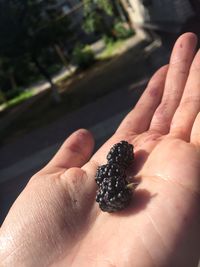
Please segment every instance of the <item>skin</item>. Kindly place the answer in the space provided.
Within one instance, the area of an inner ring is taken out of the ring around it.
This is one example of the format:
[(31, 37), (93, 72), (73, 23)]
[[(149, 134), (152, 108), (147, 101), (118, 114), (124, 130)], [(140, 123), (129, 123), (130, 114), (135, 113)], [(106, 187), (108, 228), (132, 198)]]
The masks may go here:
[[(200, 89), (200, 51), (196, 52), (197, 37), (191, 33), (186, 33), (178, 39), (173, 49), (169, 65), (163, 67), (157, 71), (150, 81), (143, 95), (134, 108), (123, 121), (114, 135), (91, 157), (94, 141), (90, 133), (82, 129), (72, 134), (65, 142), (50, 163), (33, 177), (11, 208), (0, 230), (0, 267), (14, 266), (27, 267), (37, 266), (44, 267), (48, 266), (93, 267), (189, 267), (197, 266), (200, 253), (200, 194)], [(131, 205), (123, 211), (111, 214), (102, 212), (95, 201), (96, 187), (94, 177), (97, 166), (105, 163), (107, 154), (112, 145), (122, 140), (126, 140), (135, 146), (135, 164), (128, 170), (134, 181), (138, 180), (139, 184), (133, 194)]]

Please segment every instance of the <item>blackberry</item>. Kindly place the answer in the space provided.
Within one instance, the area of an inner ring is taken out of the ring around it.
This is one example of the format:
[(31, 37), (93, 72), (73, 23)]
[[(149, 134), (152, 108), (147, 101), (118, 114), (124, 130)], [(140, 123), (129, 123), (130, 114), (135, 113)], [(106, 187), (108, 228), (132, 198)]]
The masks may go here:
[(134, 159), (133, 150), (133, 145), (128, 143), (127, 141), (121, 141), (113, 146), (110, 150), (107, 156), (107, 159), (110, 164), (116, 163), (120, 165), (125, 167), (123, 168), (127, 168), (132, 163)]
[(119, 164), (114, 163), (110, 163), (98, 167), (95, 178), (97, 185), (100, 185), (105, 178), (116, 176), (123, 177), (125, 176), (125, 170), (118, 165)]
[(125, 178), (126, 177), (122, 177), (114, 176), (113, 177), (105, 178), (101, 184), (97, 193), (96, 200), (98, 202), (100, 207), (102, 211), (109, 212), (113, 212), (121, 210), (127, 206), (131, 200), (132, 192), (131, 190), (127, 188), (127, 184), (128, 184)]
[(132, 163), (134, 158), (133, 151), (133, 145), (132, 145), (125, 141), (121, 141), (113, 146), (110, 150), (107, 156), (108, 163), (104, 165), (98, 167), (95, 178), (96, 182), (99, 187), (96, 197), (96, 201), (98, 202), (100, 207), (102, 211), (111, 212), (118, 211), (126, 207), (129, 203), (131, 199), (132, 193), (131, 186), (128, 187), (128, 182), (127, 182), (125, 170)]

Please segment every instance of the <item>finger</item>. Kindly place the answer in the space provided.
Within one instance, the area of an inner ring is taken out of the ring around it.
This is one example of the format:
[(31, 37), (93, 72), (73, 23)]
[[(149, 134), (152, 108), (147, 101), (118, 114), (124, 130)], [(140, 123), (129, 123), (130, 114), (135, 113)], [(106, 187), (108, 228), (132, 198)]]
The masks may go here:
[(166, 76), (168, 68), (167, 64), (166, 66), (161, 67), (153, 76), (149, 82), (148, 85), (139, 101), (138, 102), (135, 107), (126, 117), (123, 121), (121, 125), (119, 126), (118, 131), (131, 131), (138, 134), (143, 132), (147, 130), (150, 124), (153, 115), (155, 111), (161, 100), (164, 88)]
[(193, 124), (196, 117), (200, 110), (200, 50), (199, 50), (194, 59), (190, 69), (190, 72), (185, 88), (179, 107), (178, 107), (174, 116), (172, 120), (170, 131), (170, 135), (171, 134), (179, 138), (181, 138), (187, 141), (189, 141)]
[(197, 42), (197, 38), (195, 34), (191, 33), (186, 33), (180, 36), (176, 42), (171, 55), (169, 67), (166, 79), (166, 82), (162, 100), (153, 117), (150, 127), (151, 130), (157, 131), (162, 134), (167, 134), (169, 131), (172, 118), (180, 102), (182, 95), (187, 79), (189, 71), (194, 55)]
[(59, 150), (53, 158), (47, 165), (44, 170), (46, 170), (53, 167), (54, 168), (62, 168), (67, 169), (73, 167), (80, 167), (86, 163), (91, 156), (94, 146), (94, 140), (92, 134), (88, 131), (84, 129), (80, 129), (72, 134), (63, 144)]
[(191, 133), (190, 140), (191, 142), (199, 147), (200, 147), (200, 112), (199, 112), (194, 122)]

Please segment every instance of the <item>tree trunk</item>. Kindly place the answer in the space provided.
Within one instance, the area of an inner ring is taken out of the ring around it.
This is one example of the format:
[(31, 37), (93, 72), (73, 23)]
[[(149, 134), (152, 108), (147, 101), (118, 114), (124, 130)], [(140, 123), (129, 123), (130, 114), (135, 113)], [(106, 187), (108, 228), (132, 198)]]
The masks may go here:
[(61, 61), (68, 70), (71, 74), (72, 72), (72, 71), (69, 65), (69, 63), (66, 58), (62, 50), (58, 44), (54, 44), (54, 46), (55, 50)]
[(112, 1), (112, 2), (114, 9), (115, 12), (113, 13), (116, 13), (118, 16), (119, 14), (119, 16), (123, 22), (127, 22), (128, 21), (126, 17), (125, 12), (120, 4), (118, 0), (116, 0)]
[(61, 98), (59, 93), (58, 90), (57, 86), (54, 84), (51, 77), (47, 71), (41, 64), (36, 56), (32, 56), (32, 59), (36, 67), (39, 71), (45, 78), (50, 84), (52, 92), (52, 97), (55, 103), (57, 103), (57, 104), (61, 102)]
[(62, 50), (58, 44), (54, 44), (54, 46), (55, 50), (61, 61), (65, 66), (66, 67), (68, 67), (68, 63), (62, 51)]
[(126, 0), (120, 0), (121, 4), (122, 5), (124, 10), (125, 10), (126, 14), (127, 14), (129, 27), (132, 29), (134, 29), (134, 24), (132, 20), (129, 11), (130, 13), (130, 6), (129, 8), (128, 4)]

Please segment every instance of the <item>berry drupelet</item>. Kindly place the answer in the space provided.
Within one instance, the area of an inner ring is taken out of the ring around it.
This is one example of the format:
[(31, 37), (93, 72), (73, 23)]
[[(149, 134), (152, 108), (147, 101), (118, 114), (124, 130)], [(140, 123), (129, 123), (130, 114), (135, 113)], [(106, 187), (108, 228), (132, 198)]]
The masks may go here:
[(107, 156), (107, 159), (109, 163), (116, 163), (120, 165), (123, 165), (126, 169), (129, 165), (130, 166), (134, 159), (133, 150), (133, 145), (128, 143), (127, 141), (121, 141), (113, 146), (110, 150)]
[(119, 165), (115, 163), (110, 163), (112, 164), (106, 164), (98, 167), (97, 170), (95, 178), (97, 185), (99, 185), (103, 182), (104, 178), (112, 177), (115, 176), (119, 176), (124, 177), (125, 175), (125, 170)]
[(132, 193), (132, 192), (128, 187), (127, 189), (127, 184), (128, 184), (124, 177), (119, 177), (115, 176), (113, 177), (105, 178), (100, 186), (98, 191), (97, 193), (96, 200), (99, 204), (100, 207), (102, 211), (109, 212), (113, 212), (121, 210), (125, 208), (129, 203), (131, 199)]

